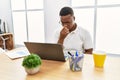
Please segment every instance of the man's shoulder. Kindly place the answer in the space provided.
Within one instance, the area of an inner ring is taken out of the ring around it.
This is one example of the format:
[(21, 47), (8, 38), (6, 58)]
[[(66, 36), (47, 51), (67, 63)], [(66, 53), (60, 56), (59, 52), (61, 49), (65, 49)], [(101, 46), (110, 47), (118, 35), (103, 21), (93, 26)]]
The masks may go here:
[(77, 28), (80, 33), (88, 33), (88, 31), (84, 28), (80, 26), (77, 27), (79, 28)]

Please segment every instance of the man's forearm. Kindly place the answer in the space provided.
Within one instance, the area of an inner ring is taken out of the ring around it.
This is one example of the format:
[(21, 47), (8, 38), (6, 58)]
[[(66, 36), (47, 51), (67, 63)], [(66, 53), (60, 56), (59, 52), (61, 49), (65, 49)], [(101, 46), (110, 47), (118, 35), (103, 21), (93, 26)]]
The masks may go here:
[(62, 44), (63, 44), (64, 39), (59, 39), (57, 43)]

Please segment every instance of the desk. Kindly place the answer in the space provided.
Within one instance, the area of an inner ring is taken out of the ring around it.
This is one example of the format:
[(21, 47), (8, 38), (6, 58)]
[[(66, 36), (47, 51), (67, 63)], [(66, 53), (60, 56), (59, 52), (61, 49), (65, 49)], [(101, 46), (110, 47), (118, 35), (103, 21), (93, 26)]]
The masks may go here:
[(86, 54), (84, 60), (83, 68), (82, 72), (72, 72), (69, 68), (68, 61), (66, 62), (62, 62), (46, 60), (42, 60), (42, 64), (40, 70), (41, 68), (40, 72), (34, 75), (27, 75), (23, 67), (21, 66), (23, 58), (18, 59), (14, 60), (9, 59), (4, 53), (2, 54), (0, 54), (0, 79), (3, 80), (120, 80), (120, 56), (118, 57), (111, 56), (107, 56), (104, 67), (103, 69), (97, 68), (94, 67), (92, 55), (90, 55)]
[(13, 39), (13, 34), (11, 33), (2, 33), (4, 34), (0, 34), (0, 47), (4, 48), (3, 41), (1, 37), (5, 38), (3, 39), (7, 38), (9, 39), (5, 40), (5, 45), (6, 49), (10, 50), (14, 48)]

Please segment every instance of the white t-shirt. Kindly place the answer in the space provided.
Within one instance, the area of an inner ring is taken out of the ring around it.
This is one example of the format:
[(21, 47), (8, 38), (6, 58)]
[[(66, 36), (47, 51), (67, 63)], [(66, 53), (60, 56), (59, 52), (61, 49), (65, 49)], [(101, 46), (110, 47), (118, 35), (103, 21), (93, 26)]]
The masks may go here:
[[(85, 50), (83, 49), (88, 49), (93, 48), (92, 40), (90, 35), (88, 31), (82, 28), (77, 26), (77, 28), (75, 30), (68, 34), (64, 40), (63, 44), (65, 51), (67, 49), (68, 50), (72, 50), (70, 49), (74, 50), (72, 49), (77, 50), (78, 50), (82, 52)], [(60, 35), (60, 32), (62, 28), (60, 29), (58, 29), (55, 34), (55, 42), (57, 43), (58, 40)]]

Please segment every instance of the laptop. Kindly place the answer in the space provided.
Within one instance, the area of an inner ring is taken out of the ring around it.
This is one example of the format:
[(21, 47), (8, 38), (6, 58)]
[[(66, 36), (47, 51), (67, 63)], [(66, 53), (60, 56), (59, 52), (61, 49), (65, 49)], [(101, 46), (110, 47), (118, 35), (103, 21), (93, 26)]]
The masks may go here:
[(41, 59), (50, 60), (61, 61), (65, 62), (66, 60), (66, 58), (65, 58), (62, 46), (63, 45), (51, 43), (44, 43), (30, 42), (24, 42), (25, 45), (30, 53), (34, 53), (39, 55)]

